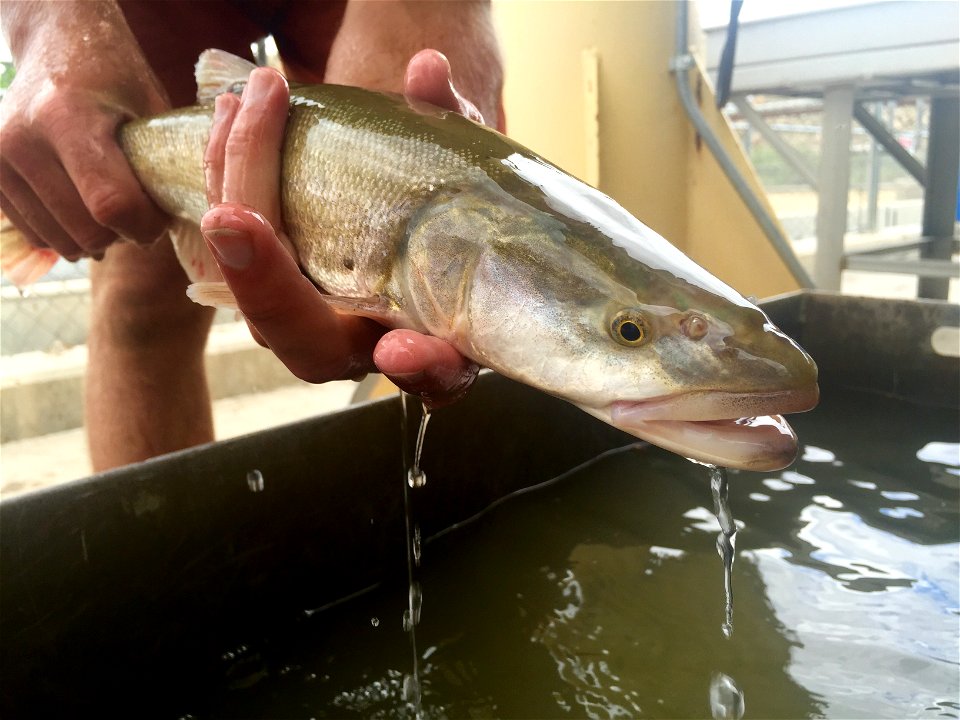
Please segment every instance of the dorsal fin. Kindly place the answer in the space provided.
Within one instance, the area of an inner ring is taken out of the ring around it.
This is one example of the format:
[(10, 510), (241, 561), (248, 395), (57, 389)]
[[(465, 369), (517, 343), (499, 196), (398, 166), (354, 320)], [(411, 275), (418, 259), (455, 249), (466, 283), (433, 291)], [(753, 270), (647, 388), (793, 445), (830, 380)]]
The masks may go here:
[(232, 54), (218, 49), (208, 49), (201, 53), (195, 67), (195, 77), (197, 85), (197, 100), (202, 103), (212, 101), (216, 96), (225, 92), (231, 92), (238, 86), (246, 82), (251, 71), (257, 67), (254, 63)]

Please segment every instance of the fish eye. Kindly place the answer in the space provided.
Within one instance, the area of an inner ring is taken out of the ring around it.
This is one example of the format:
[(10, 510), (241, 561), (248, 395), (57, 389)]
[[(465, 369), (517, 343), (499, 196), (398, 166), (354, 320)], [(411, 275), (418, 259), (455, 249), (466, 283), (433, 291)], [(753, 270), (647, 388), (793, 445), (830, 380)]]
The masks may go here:
[(644, 343), (649, 334), (647, 323), (641, 314), (634, 310), (624, 310), (615, 315), (611, 324), (611, 333), (614, 339), (621, 344), (630, 347), (638, 346)]

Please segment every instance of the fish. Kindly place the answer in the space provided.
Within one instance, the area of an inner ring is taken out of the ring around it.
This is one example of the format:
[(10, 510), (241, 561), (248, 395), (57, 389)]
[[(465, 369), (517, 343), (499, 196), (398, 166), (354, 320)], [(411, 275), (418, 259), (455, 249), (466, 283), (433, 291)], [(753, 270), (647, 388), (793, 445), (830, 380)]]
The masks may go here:
[[(390, 328), (407, 328), (441, 338), (478, 364), (567, 401), (623, 432), (698, 462), (757, 471), (781, 470), (795, 460), (799, 440), (782, 415), (811, 410), (819, 400), (816, 363), (796, 342), (775, 326), (760, 308), (700, 266), (610, 198), (502, 134), (452, 112), (401, 96), (344, 86), (291, 84), (290, 107), (282, 153), (281, 202), (284, 231), (296, 249), (301, 267), (336, 311), (371, 318)], [(198, 104), (153, 117), (133, 120), (120, 128), (120, 144), (146, 191), (175, 220), (172, 232), (180, 261), (191, 281), (187, 294), (200, 304), (232, 305), (232, 296), (196, 228), (208, 208), (202, 163), (217, 93), (240, 90), (253, 65), (220, 50), (207, 50), (197, 63)]]

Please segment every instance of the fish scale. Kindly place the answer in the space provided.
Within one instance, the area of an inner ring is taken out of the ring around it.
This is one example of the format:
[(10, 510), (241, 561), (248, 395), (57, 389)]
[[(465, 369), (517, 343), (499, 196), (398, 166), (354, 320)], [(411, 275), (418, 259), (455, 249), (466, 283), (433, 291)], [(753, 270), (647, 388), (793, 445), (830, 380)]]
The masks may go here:
[(330, 293), (361, 296), (381, 292), (394, 264), (408, 220), (432, 194), (449, 185), (463, 185), (475, 170), (477, 158), (461, 148), (446, 147), (421, 121), (425, 116), (410, 111), (402, 98), (369, 94), (354, 88), (330, 86), (295, 88), (286, 141), (282, 187), (286, 230), (301, 253), (307, 273)]

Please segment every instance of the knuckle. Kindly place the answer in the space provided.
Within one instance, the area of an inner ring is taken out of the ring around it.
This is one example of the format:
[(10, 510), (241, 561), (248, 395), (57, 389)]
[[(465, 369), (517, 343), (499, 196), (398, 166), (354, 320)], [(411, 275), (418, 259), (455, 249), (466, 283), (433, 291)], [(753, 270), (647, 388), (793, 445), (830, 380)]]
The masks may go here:
[(116, 238), (116, 234), (106, 228), (96, 228), (94, 229), (86, 229), (78, 233), (74, 238), (77, 244), (81, 247), (88, 253), (96, 253), (102, 251), (112, 243)]
[(241, 115), (234, 123), (225, 141), (225, 151), (227, 156), (239, 156), (259, 148), (262, 140), (262, 134), (258, 125)]
[(21, 145), (25, 140), (28, 134), (23, 124), (5, 115), (0, 123), (0, 149), (5, 157), (12, 150)]
[(101, 185), (91, 190), (86, 198), (86, 202), (89, 212), (96, 222), (103, 226), (113, 228), (125, 228), (136, 214), (137, 210), (137, 197), (124, 188), (114, 185)]

